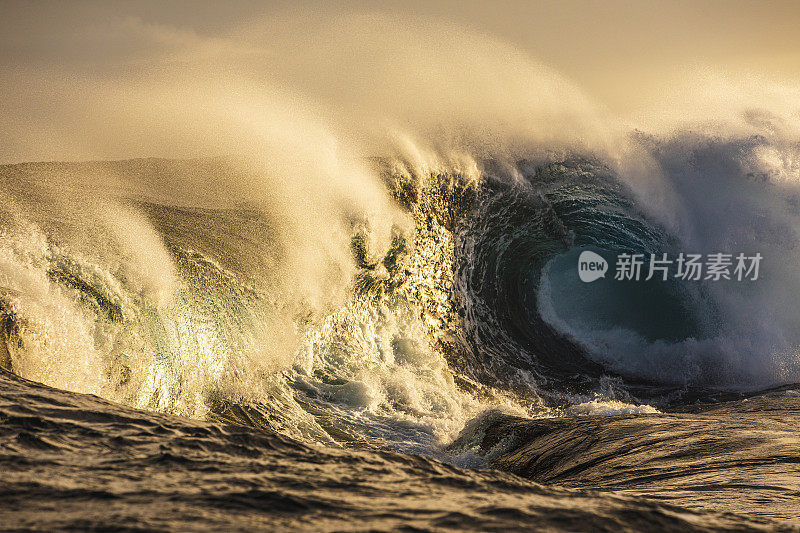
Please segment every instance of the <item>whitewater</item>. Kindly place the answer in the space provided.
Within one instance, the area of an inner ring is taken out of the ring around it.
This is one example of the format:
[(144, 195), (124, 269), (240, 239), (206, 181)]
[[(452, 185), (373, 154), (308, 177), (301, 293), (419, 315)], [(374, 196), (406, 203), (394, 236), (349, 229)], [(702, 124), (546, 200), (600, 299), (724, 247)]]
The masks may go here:
[[(800, 254), (800, 131), (793, 87), (742, 84), (706, 78), (706, 87), (725, 82), (737, 105), (696, 94), (703, 107), (659, 110), (641, 124), (614, 116), (560, 74), (493, 37), (441, 23), (395, 23), (380, 14), (309, 17), (259, 21), (228, 40), (204, 40), (126, 18), (125, 35), (169, 45), (167, 51), (139, 62), (134, 70), (79, 83), (92, 106), (76, 109), (70, 80), (48, 71), (4, 74), (22, 87), (44, 81), (58, 87), (53, 102), (79, 116), (69, 135), (44, 147), (47, 161), (0, 165), (0, 489), (4, 522), (31, 529), (354, 529), (506, 530), (512, 528), (627, 530), (766, 530), (798, 528), (800, 440)], [(576, 259), (585, 249), (601, 254), (760, 253), (764, 258), (757, 281), (581, 282)], [(57, 161), (64, 147), (88, 151), (83, 161)], [(114, 156), (131, 146), (147, 155), (133, 159)], [(301, 31), (315, 35), (326, 47), (294, 38)]]

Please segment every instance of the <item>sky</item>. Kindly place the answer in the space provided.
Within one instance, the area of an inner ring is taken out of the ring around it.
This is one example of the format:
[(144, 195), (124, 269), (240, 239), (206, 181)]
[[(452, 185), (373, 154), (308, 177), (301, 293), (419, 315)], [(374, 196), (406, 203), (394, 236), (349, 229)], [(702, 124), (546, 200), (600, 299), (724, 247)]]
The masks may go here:
[[(466, 1), (354, 2), (198, 2), (190, 1), (154, 2), (21, 2), (0, 1), (0, 163), (37, 159), (140, 155), (145, 148), (125, 145), (95, 151), (84, 146), (54, 143), (54, 136), (65, 134), (56, 124), (72, 124), (68, 130), (74, 132), (85, 114), (73, 101), (83, 99), (89, 108), (100, 86), (112, 79), (156, 76), (172, 69), (180, 50), (193, 48), (193, 57), (213, 49), (214, 54), (244, 56), (255, 31), (282, 32), (282, 20), (313, 19), (322, 28), (328, 16), (377, 16), (384, 26), (394, 20), (434, 34), (455, 28), (472, 38), (478, 50), (487, 37), (559, 74), (600, 107), (619, 117), (634, 119), (693, 87), (685, 81), (706, 74), (745, 82), (756, 88), (771, 85), (796, 87), (800, 76), (800, 1), (683, 1), (661, 2), (609, 0), (605, 1), (485, 2)], [(279, 41), (270, 41), (282, 64), (290, 64), (297, 44), (298, 49), (314, 46), (316, 29), (304, 34), (302, 23)], [(313, 70), (316, 64), (305, 64), (299, 52), (297, 64)], [(368, 64), (358, 75), (370, 76)], [(504, 62), (502, 53), (495, 55), (497, 62)], [(465, 45), (464, 55), (475, 49)]]

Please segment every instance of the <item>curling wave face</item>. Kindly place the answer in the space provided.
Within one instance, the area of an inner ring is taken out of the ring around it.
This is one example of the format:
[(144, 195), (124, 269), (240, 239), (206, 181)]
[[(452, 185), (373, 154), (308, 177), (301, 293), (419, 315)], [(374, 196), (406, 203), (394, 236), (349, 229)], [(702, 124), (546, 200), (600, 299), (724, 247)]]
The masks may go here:
[[(636, 422), (613, 422), (641, 441), (656, 426), (668, 436), (687, 424), (703, 425), (705, 419), (660, 414), (692, 401), (736, 400), (766, 387), (797, 382), (798, 315), (790, 298), (798, 286), (792, 241), (800, 214), (793, 208), (798, 186), (764, 170), (765, 138), (724, 142), (682, 136), (650, 147), (674, 196), (668, 208), (685, 214), (678, 225), (640, 197), (637, 182), (594, 157), (521, 160), (512, 166), (486, 160), (477, 172), (421, 170), (396, 158), (372, 160), (403, 217), (392, 228), (388, 246), (378, 246), (374, 219), (354, 215), (347, 218), (348, 262), (320, 248), (321, 279), (331, 279), (331, 296), (316, 299), (300, 286), (306, 271), (292, 273), (282, 266), (293, 251), (277, 219), (260, 206), (243, 203), (212, 207), (145, 194), (152, 182), (166, 189), (186, 171), (226, 176), (235, 171), (226, 160), (147, 160), (78, 164), (32, 164), (2, 167), (4, 203), (0, 241), (0, 365), (21, 377), (70, 391), (89, 393), (132, 407), (245, 426), (287, 438), (288, 448), (312, 445), (416, 453), (466, 468), (498, 467), (541, 481), (581, 485), (561, 466), (572, 452), (558, 443), (546, 465), (532, 459), (547, 442), (598, 433), (586, 416), (623, 415)], [(713, 250), (759, 252), (766, 258), (758, 282), (623, 282), (605, 278), (586, 284), (577, 276), (577, 256), (587, 249), (612, 261), (618, 252), (652, 254)], [(781, 491), (796, 491), (785, 471), (788, 459), (729, 420), (752, 404), (729, 401), (715, 419), (726, 432), (718, 442), (739, 462), (744, 445), (760, 458), (758, 491), (770, 491), (768, 480), (779, 479)], [(621, 444), (608, 435), (581, 453), (613, 458)], [(782, 388), (763, 404), (797, 417)], [(722, 493), (698, 500), (689, 489), (686, 504), (718, 509)], [(109, 173), (125, 183), (126, 196), (99, 186)], [(665, 472), (681, 472), (668, 445), (660, 462)], [(794, 443), (785, 427), (766, 424), (760, 431)], [(599, 462), (588, 470), (601, 480), (619, 466)], [(668, 491), (682, 490), (696, 482), (692, 477), (676, 479)], [(613, 489), (639, 490), (633, 473)], [(741, 509), (742, 499), (727, 491), (729, 510)], [(3, 377), (6, 385), (26, 389), (26, 382)], [(661, 495), (666, 486), (655, 482), (647, 490)], [(723, 480), (732, 475), (722, 466), (713, 470)], [(691, 154), (690, 176), (681, 161)], [(771, 513), (790, 515), (780, 504)]]
[[(169, 180), (194, 166), (223, 176), (231, 172), (225, 161), (142, 160), (101, 165), (34, 165), (5, 167), (3, 326), (4, 365), (22, 376), (65, 389), (93, 393), (134, 406), (192, 416), (230, 419), (324, 442), (436, 453), (465, 423), (487, 409), (505, 409), (520, 414), (542, 414), (549, 406), (583, 402), (592, 393), (634, 401), (676, 402), (675, 391), (750, 390), (797, 380), (797, 314), (784, 297), (797, 286), (786, 240), (794, 234), (796, 212), (766, 208), (791, 203), (792, 184), (774, 183), (768, 174), (753, 172), (769, 143), (763, 139), (717, 142), (677, 137), (653, 150), (694, 226), (671, 227), (656, 210), (638, 202), (636, 187), (596, 159), (575, 157), (558, 161), (519, 161), (510, 174), (505, 166), (487, 162), (480, 173), (414, 171), (399, 161), (375, 160), (389, 190), (410, 222), (394, 228), (390, 246), (381, 253), (372, 247), (371, 220), (356, 217), (349, 220), (353, 273), (348, 295), (321, 306), (287, 293), (278, 266), (286, 252), (275, 221), (256, 207), (203, 208), (99, 194), (80, 203), (51, 185), (65, 176), (114, 174), (129, 182), (125, 190), (144, 190), (140, 180)], [(767, 256), (761, 280), (756, 283), (617, 282), (609, 278), (585, 285), (576, 274), (577, 254), (590, 249), (613, 261), (613, 254), (719, 250), (732, 245)], [(758, 223), (745, 229), (735, 220), (717, 220), (731, 209), (716, 197), (702, 198), (703, 187), (719, 188), (724, 182), (740, 202), (734, 216)], [(676, 153), (693, 153), (691, 177), (674, 159)]]

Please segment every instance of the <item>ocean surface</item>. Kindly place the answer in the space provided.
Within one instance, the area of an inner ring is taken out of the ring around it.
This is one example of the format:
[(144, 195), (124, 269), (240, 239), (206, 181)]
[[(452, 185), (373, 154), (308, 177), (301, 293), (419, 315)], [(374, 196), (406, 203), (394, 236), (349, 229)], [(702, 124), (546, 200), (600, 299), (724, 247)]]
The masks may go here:
[[(27, 163), (0, 168), (0, 530), (392, 530), (739, 531), (800, 530), (800, 257), (797, 253), (800, 187), (764, 163), (785, 148), (761, 136), (724, 139), (688, 134), (665, 138), (642, 138), (641, 148), (658, 168), (662, 199), (654, 202), (653, 184), (621, 178), (613, 163), (590, 155), (556, 153), (515, 162), (481, 161), (473, 171), (419, 169), (401, 160), (380, 157), (369, 161), (398, 214), (390, 225), (349, 211), (334, 232), (347, 244), (341, 250), (305, 231), (330, 215), (314, 205), (288, 204), (279, 216), (258, 201), (229, 194), (227, 183), (248, 184), (253, 177), (227, 159), (170, 160), (158, 159), (79, 163)], [(577, 277), (577, 256), (587, 249), (613, 260), (614, 254), (759, 253), (764, 257), (758, 281), (617, 281), (610, 275), (589, 285)]]

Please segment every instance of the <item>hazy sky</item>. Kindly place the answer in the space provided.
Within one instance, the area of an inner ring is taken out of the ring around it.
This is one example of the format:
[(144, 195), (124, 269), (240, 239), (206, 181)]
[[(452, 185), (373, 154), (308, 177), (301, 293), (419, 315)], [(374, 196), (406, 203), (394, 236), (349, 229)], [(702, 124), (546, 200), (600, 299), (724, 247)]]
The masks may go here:
[[(58, 105), (49, 103), (47, 81), (31, 84), (32, 76), (61, 72), (64, 79), (78, 80), (114, 72), (168, 46), (173, 39), (201, 41), (227, 38), (255, 19), (275, 17), (288, 9), (297, 12), (377, 12), (404, 19), (432, 20), (473, 29), (505, 42), (557, 71), (611, 111), (623, 116), (662, 98), (690, 72), (709, 71), (735, 78), (752, 77), (796, 85), (800, 77), (800, 1), (689, 1), (657, 2), (612, 0), (567, 2), (457, 1), (353, 2), (324, 4), (317, 2), (197, 2), (193, 1), (87, 2), (20, 2), (4, 0), (0, 4), (0, 68), (6, 72), (0, 75), (0, 124), (5, 130), (0, 138), (9, 147), (0, 156), (5, 161), (26, 157), (24, 133), (20, 127), (28, 116), (46, 117), (52, 104), (52, 120), (60, 120)], [(164, 32), (163, 38), (147, 41), (120, 34), (119, 21), (135, 20)], [(313, 40), (313, 36), (297, 35), (298, 40)], [(31, 87), (41, 87), (41, 94), (32, 94)]]

